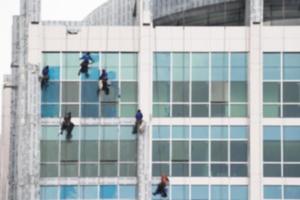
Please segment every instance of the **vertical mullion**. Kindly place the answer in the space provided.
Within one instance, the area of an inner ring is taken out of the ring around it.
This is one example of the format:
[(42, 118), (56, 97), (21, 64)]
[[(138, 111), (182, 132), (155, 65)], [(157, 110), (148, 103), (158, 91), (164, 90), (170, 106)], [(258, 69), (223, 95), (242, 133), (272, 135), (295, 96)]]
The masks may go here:
[(209, 124), (208, 129), (208, 139), (207, 137), (208, 145), (208, 155), (209, 153), (208, 158), (208, 176), (211, 177), (211, 127)]
[(231, 61), (231, 57), (232, 53), (227, 52), (226, 54), (228, 59), (227, 58), (228, 62), (227, 60), (228, 75), (227, 73), (228, 77), (228, 92), (227, 90), (228, 98), (228, 113), (226, 117), (232, 117), (231, 114), (231, 66), (232, 68)]
[(280, 116), (281, 118), (285, 117), (283, 115), (283, 104), (284, 106), (283, 99), (283, 64), (284, 60), (283, 62), (284, 57), (283, 54), (285, 52), (280, 52)]
[(189, 57), (189, 117), (192, 117), (192, 53), (190, 52), (188, 53)]
[(209, 75), (208, 80), (208, 92), (209, 90), (208, 99), (208, 117), (211, 117), (211, 93), (212, 89), (211, 91), (212, 79), (212, 63), (211, 59), (212, 57), (212, 53), (210, 52), (208, 52), (208, 77)]
[(280, 145), (281, 159), (280, 163), (281, 173), (281, 177), (284, 177), (284, 154), (283, 149), (284, 141), (283, 143), (284, 138), (283, 133), (283, 127), (281, 124), (280, 129)]
[(173, 54), (174, 53), (170, 52), (170, 117), (173, 117)]
[(228, 162), (227, 160), (228, 168), (228, 177), (231, 177), (231, 153), (230, 155), (231, 149), (231, 141), (230, 136), (231, 130), (231, 126), (227, 126), (228, 134), (227, 132), (228, 137), (227, 135), (228, 151), (227, 149), (228, 155)]

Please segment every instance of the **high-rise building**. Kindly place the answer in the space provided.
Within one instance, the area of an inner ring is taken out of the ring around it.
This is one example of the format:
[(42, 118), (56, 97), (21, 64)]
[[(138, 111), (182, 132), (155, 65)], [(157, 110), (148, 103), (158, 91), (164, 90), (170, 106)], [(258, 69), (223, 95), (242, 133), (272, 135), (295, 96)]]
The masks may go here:
[[(14, 18), (13, 33), (12, 89), (9, 183), (9, 200), (87, 199), (142, 200), (161, 199), (152, 195), (163, 174), (169, 176), (168, 197), (173, 200), (217, 200), (300, 199), (300, 69), (300, 1), (290, 0), (184, 0), (158, 0), (148, 1), (112, 0), (101, 6), (80, 22), (52, 22), (40, 20), (40, 0), (21, 0), (21, 15)], [(70, 142), (66, 138), (66, 133), (60, 135), (60, 127), (64, 116), (70, 112), (75, 125)], [(132, 128), (135, 122), (135, 113), (139, 108), (142, 112), (147, 126), (142, 134), (132, 134)], [(89, 51), (93, 61), (89, 68), (89, 78), (78, 74), (81, 56)], [(97, 95), (99, 75), (104, 67), (108, 73), (110, 91), (108, 96), (102, 91)], [(38, 77), (44, 66), (49, 66), (49, 82), (46, 88), (41, 89)]]

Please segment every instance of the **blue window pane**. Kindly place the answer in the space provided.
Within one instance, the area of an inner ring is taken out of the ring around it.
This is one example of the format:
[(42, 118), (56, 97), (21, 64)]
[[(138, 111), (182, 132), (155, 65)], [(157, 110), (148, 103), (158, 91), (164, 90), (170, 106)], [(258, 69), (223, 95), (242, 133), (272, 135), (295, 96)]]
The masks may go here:
[(228, 186), (220, 186), (222, 185), (218, 186), (217, 185), (215, 186), (211, 186), (211, 200), (228, 200)]
[(281, 199), (282, 194), (281, 187), (282, 186), (264, 186), (264, 198), (267, 199)]
[(136, 195), (136, 187), (134, 186), (120, 186), (120, 199), (135, 199)]
[(231, 199), (234, 200), (247, 200), (248, 198), (248, 190), (247, 186), (231, 186)]
[(195, 139), (207, 139), (208, 137), (208, 126), (192, 126), (192, 138)]
[(176, 81), (185, 81), (189, 80), (189, 54), (187, 53), (173, 53), (173, 80)]
[(42, 104), (41, 109), (41, 115), (43, 118), (50, 117), (58, 117), (59, 115), (59, 108), (58, 104), (50, 105)]
[(55, 80), (59, 80), (60, 78), (60, 68), (58, 67), (50, 67), (49, 70), (49, 79), (50, 81)]
[(101, 117), (117, 117), (118, 113), (117, 104), (115, 103), (102, 103), (101, 106)]
[(117, 198), (117, 187), (114, 185), (102, 185), (104, 186), (100, 186), (100, 198), (105, 199), (110, 199)]
[(98, 67), (90, 67), (88, 70), (88, 74), (89, 74), (88, 78), (84, 75), (86, 74), (81, 74), (81, 80), (98, 80), (100, 75), (99, 76), (99, 71)]
[(193, 53), (192, 56), (192, 80), (195, 81), (208, 81), (209, 79), (209, 57), (208, 53)]
[[(115, 71), (110, 71), (106, 72), (108, 73), (108, 79), (111, 80), (116, 80), (117, 79), (117, 75)], [(100, 73), (99, 77), (101, 75)]]
[(188, 139), (189, 137), (189, 127), (187, 126), (173, 126), (172, 129), (172, 138), (179, 139)]
[(247, 53), (232, 53), (231, 56), (231, 80), (234, 81), (242, 81), (247, 80), (247, 70), (248, 60)]
[(80, 198), (83, 199), (98, 199), (98, 187), (96, 186), (81, 186), (80, 191), (81, 191), (80, 194), (81, 192)]
[(244, 126), (231, 126), (230, 129), (231, 129), (230, 132), (230, 138), (233, 139), (247, 139), (248, 137), (248, 127)]
[(188, 186), (178, 185), (173, 185), (172, 188), (172, 199), (175, 200), (185, 200), (189, 199), (189, 188)]
[(287, 127), (284, 127), (283, 130), (284, 140), (300, 140), (300, 126), (291, 126)]
[(118, 127), (116, 126), (101, 126), (100, 129), (100, 139), (103, 140), (117, 140), (118, 138)]
[(226, 53), (212, 53), (212, 59), (211, 57), (212, 67), (212, 73), (211, 77), (213, 81), (229, 80), (228, 79), (228, 54)]
[(50, 67), (59, 67), (60, 65), (60, 54), (58, 53), (54, 53), (50, 52), (52, 53), (43, 53), (43, 64), (44, 66), (48, 65)]
[(194, 185), (196, 186), (192, 186), (191, 189), (191, 199), (194, 200), (204, 200), (209, 198), (208, 191), (208, 186), (200, 186)]
[(70, 199), (77, 199), (78, 197), (78, 190), (77, 186), (62, 186), (60, 190), (60, 198), (61, 200)]
[(211, 129), (211, 138), (216, 139), (227, 139), (228, 137), (228, 127), (224, 126), (212, 126)]
[(41, 193), (40, 191), (41, 196), (41, 200), (56, 200), (57, 198), (58, 191), (58, 187), (52, 186), (41, 186)]
[(120, 129), (120, 140), (134, 140), (136, 139), (136, 135), (132, 134), (132, 126), (121, 126)]
[(95, 118), (99, 116), (99, 108), (98, 104), (82, 104), (81, 109), (81, 116), (84, 117), (95, 117)]
[(98, 126), (88, 126), (85, 125), (81, 126), (81, 140), (98, 140), (98, 136), (99, 128)]
[(284, 186), (284, 198), (287, 199), (300, 199), (300, 186)]
[(264, 80), (280, 80), (280, 66), (281, 61), (280, 54), (278, 53), (264, 53), (263, 61), (264, 69)]
[(42, 90), (42, 103), (48, 103), (59, 102), (59, 93), (60, 91), (59, 82), (50, 82), (52, 81), (48, 82), (48, 87)]
[(280, 127), (278, 126), (264, 126), (263, 130), (264, 134), (264, 140), (280, 140)]
[[(105, 53), (103, 54), (102, 55), (102, 63), (101, 67), (106, 69), (108, 73), (109, 74), (113, 72), (115, 76), (114, 80), (118, 80), (119, 79), (118, 75), (119, 71), (119, 53)], [(111, 77), (110, 79), (112, 80)]]
[(284, 74), (283, 76), (284, 80), (299, 80), (300, 78), (300, 53), (284, 53), (283, 58), (283, 70)]
[(170, 79), (170, 53), (155, 53), (154, 56), (154, 63), (153, 76), (153, 80), (158, 81), (169, 81)]
[(98, 102), (98, 97), (97, 93), (98, 87), (98, 82), (94, 82), (94, 81), (92, 82), (82, 82), (81, 93), (81, 98), (82, 102), (91, 102), (95, 103)]
[(168, 126), (153, 126), (152, 135), (153, 138), (156, 139), (166, 139), (170, 138), (170, 127)]

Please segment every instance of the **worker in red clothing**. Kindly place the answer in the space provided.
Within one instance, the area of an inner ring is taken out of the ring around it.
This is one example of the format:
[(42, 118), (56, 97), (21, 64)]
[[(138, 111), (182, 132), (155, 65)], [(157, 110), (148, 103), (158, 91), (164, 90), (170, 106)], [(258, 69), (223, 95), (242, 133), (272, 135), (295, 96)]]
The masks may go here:
[(160, 197), (164, 197), (164, 198), (168, 196), (167, 193), (167, 185), (169, 184), (169, 180), (167, 176), (163, 175), (161, 177), (161, 181), (158, 185), (156, 190), (153, 194), (155, 197), (158, 193), (159, 194), (162, 196)]

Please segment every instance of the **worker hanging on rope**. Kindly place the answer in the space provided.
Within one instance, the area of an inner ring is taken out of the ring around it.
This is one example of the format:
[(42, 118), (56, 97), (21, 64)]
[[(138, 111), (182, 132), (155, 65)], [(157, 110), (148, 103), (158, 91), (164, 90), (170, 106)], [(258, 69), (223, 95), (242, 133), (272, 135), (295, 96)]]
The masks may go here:
[(79, 59), (83, 61), (81, 62), (80, 66), (80, 69), (78, 73), (79, 76), (81, 73), (85, 74), (86, 78), (90, 77), (89, 76), (88, 71), (89, 64), (94, 62), (94, 61), (90, 55), (90, 54), (91, 53), (87, 52)]
[(42, 74), (39, 78), (39, 79), (41, 82), (41, 89), (46, 89), (48, 87), (49, 75), (49, 66), (45, 66), (42, 71)]
[(64, 130), (66, 130), (67, 134), (66, 135), (66, 140), (69, 141), (71, 140), (72, 136), (72, 131), (75, 125), (71, 122), (71, 112), (70, 112), (66, 114), (64, 118), (64, 120), (61, 126), (61, 129), (60, 134), (62, 135)]
[(155, 196), (159, 194), (162, 196), (160, 197), (166, 198), (168, 196), (167, 193), (167, 185), (169, 184), (169, 180), (167, 176), (163, 175), (161, 175), (161, 181), (158, 185), (156, 191), (152, 194)]
[(99, 81), (97, 93), (99, 96), (100, 91), (103, 90), (107, 96), (108, 94), (109, 96), (109, 88), (108, 79), (108, 75), (105, 69), (102, 69), (101, 75), (99, 77)]
[(139, 132), (144, 132), (140, 130), (141, 126), (143, 122), (143, 115), (141, 111), (142, 110), (138, 110), (136, 113), (135, 118), (136, 119), (135, 124), (133, 128), (133, 129), (132, 133), (135, 134), (137, 134)]

